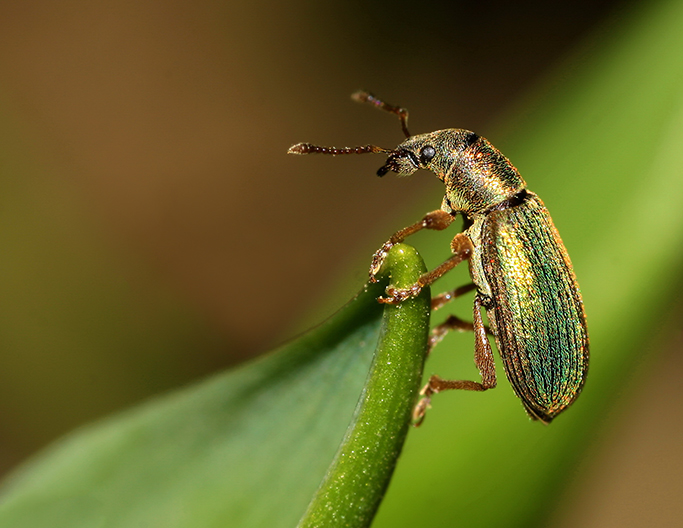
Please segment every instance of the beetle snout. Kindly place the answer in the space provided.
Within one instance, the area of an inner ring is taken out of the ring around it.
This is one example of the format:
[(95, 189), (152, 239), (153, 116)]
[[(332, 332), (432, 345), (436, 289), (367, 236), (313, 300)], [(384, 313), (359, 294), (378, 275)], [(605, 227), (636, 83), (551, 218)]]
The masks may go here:
[(381, 177), (391, 171), (396, 173), (400, 176), (408, 176), (414, 173), (418, 168), (418, 161), (413, 153), (407, 150), (401, 150), (392, 151), (389, 155), (387, 161), (377, 172), (377, 175)]

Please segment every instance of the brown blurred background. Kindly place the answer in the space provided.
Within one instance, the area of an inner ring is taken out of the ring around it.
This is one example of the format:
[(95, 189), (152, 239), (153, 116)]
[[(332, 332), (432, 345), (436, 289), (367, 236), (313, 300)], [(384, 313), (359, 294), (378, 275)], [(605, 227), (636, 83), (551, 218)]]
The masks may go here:
[(625, 3), (616, 0), (509, 3), (374, 1), (337, 3), (314, 1), (194, 2), (94, 3), (78, 0), (0, 3), (0, 192), (2, 251), (0, 346), (0, 468), (5, 470), (72, 427), (260, 353), (326, 314), (363, 284), (367, 257), (389, 233), (424, 212), (424, 204), (440, 205), (439, 183), (428, 179), (380, 180), (373, 175), (382, 160), (287, 157), (287, 146), (301, 140), (341, 146), (373, 142), (391, 148), (403, 138), (396, 119), (350, 102), (349, 93), (363, 87), (411, 110), (411, 130), (418, 132), (457, 126), (488, 134), (505, 113), (555, 65), (579, 45), (588, 54), (595, 28), (618, 19)]

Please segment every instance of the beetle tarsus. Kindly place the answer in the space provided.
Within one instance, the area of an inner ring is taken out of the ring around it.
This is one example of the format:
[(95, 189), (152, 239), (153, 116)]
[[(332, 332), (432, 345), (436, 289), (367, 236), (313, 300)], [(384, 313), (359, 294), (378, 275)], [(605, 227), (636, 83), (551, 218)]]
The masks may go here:
[(377, 282), (376, 276), (379, 272), (385, 260), (388, 253), (395, 244), (391, 240), (386, 242), (385, 242), (381, 248), (375, 252), (373, 256), (372, 261), (369, 272), (370, 280), (372, 283)]
[(398, 304), (412, 297), (418, 296), (422, 289), (422, 285), (421, 286), (418, 282), (409, 288), (403, 289), (399, 289), (389, 285), (386, 289), (387, 297), (379, 297), (378, 302), (385, 304)]
[(412, 416), (412, 425), (415, 427), (419, 427), (423, 422), (426, 415), (427, 410), (431, 408), (431, 398), (428, 396), (422, 396), (417, 403), (414, 408)]

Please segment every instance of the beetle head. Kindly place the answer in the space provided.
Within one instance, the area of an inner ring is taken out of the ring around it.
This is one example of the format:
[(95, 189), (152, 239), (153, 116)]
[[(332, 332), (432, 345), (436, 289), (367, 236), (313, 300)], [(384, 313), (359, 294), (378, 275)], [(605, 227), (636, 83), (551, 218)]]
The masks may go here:
[(391, 171), (396, 173), (400, 176), (407, 176), (419, 169), (424, 169), (432, 171), (442, 180), (452, 165), (462, 152), (478, 141), (479, 136), (470, 131), (458, 129), (448, 129), (412, 136), (402, 143), (389, 153), (387, 161), (377, 172), (380, 177)]

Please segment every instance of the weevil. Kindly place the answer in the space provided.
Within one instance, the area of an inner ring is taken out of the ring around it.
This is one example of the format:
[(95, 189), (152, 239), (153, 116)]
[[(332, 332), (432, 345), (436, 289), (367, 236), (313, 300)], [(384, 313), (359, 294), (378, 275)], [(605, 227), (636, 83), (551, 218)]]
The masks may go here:
[[(589, 364), (589, 340), (582, 298), (568, 254), (547, 209), (539, 197), (527, 189), (526, 183), (511, 162), (486, 139), (468, 130), (449, 129), (416, 135), (408, 133), (408, 110), (385, 103), (367, 92), (356, 92), (351, 98), (399, 116), (406, 140), (392, 150), (372, 145), (338, 148), (302, 143), (290, 147), (289, 154), (320, 153), (334, 155), (373, 153), (387, 153), (387, 161), (376, 173), (381, 177), (391, 171), (406, 177), (421, 169), (432, 171), (444, 184), (446, 191), (440, 209), (428, 213), (419, 221), (395, 233), (373, 256), (369, 277), (373, 282), (390, 248), (421, 229), (444, 230), (461, 214), (464, 228), (451, 241), (452, 256), (434, 269), (426, 273), (410, 288), (399, 289), (389, 286), (379, 302), (398, 303), (417, 294), (463, 261), (468, 261), (472, 284), (435, 297), (431, 305), (437, 309), (450, 300), (475, 289), (472, 324), (453, 316), (433, 329), (430, 346), (435, 345), (450, 330), (474, 330), (474, 359), (482, 381), (446, 380), (434, 375), (423, 389), (413, 417), (416, 424), (421, 423), (434, 393), (454, 389), (483, 391), (497, 386), (495, 366), (488, 333), (493, 335), (509, 381), (529, 416), (547, 424), (575, 401), (584, 385)], [(483, 324), (482, 307), (486, 312), (490, 329)]]

